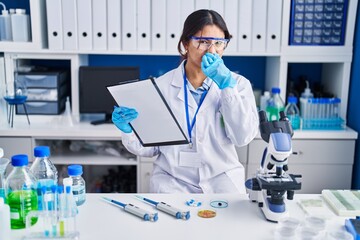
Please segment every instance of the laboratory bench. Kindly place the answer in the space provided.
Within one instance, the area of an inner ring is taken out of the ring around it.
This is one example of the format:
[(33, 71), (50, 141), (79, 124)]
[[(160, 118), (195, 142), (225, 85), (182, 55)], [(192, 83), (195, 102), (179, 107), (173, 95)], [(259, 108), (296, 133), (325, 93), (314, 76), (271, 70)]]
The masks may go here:
[[(142, 194), (141, 196), (157, 201), (162, 201), (179, 209), (190, 211), (190, 218), (187, 220), (178, 219), (163, 212), (159, 211), (152, 206), (138, 199), (132, 194), (87, 194), (85, 204), (78, 208), (78, 214), (76, 218), (77, 229), (80, 235), (80, 239), (88, 240), (111, 239), (124, 239), (128, 240), (149, 239), (170, 239), (174, 240), (193, 239), (203, 239), (212, 240), (225, 239), (270, 240), (274, 239), (274, 232), (279, 224), (265, 220), (264, 216), (257, 203), (251, 202), (247, 195), (231, 194)], [(158, 220), (155, 222), (146, 221), (102, 200), (103, 196), (125, 203), (131, 203), (150, 212), (158, 212)], [(295, 194), (294, 200), (285, 200), (287, 209), (289, 213), (289, 217), (297, 218), (300, 222), (304, 222), (307, 215), (303, 210), (298, 203), (300, 199), (320, 199), (322, 195), (312, 194)], [(326, 218), (326, 225), (325, 232), (337, 230), (344, 230), (345, 220), (347, 218), (338, 216), (324, 203), (323, 208)], [(216, 216), (212, 218), (202, 218), (197, 215), (198, 211), (203, 209), (216, 210)], [(214, 208), (210, 206), (210, 202), (214, 200), (226, 200), (228, 204), (227, 208)], [(12, 239), (19, 239), (26, 234), (26, 230), (11, 230)], [(202, 203), (200, 207), (194, 207), (186, 205), (187, 200), (194, 199)], [(41, 226), (36, 224), (27, 231), (37, 231)]]

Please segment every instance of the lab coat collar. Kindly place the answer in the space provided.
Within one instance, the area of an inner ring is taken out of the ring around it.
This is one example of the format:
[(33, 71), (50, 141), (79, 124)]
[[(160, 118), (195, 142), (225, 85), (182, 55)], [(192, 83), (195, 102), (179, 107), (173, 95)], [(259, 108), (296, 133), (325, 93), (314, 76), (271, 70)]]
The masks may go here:
[[(184, 102), (184, 91), (183, 74), (184, 64), (185, 60), (184, 60), (175, 71), (173, 79), (171, 83), (171, 85), (179, 89), (178, 96), (177, 94), (178, 99), (179, 99)], [(201, 112), (209, 106), (215, 103), (221, 90), (217, 87), (217, 85), (212, 82), (208, 93), (207, 94), (201, 107), (198, 112)], [(188, 93), (189, 98), (188, 101), (190, 107), (196, 110), (198, 106), (193, 97), (189, 97), (191, 96), (190, 90)]]
[[(185, 102), (184, 95), (184, 90), (183, 73), (185, 60), (184, 60), (175, 71), (174, 76), (172, 80), (171, 85), (179, 89), (179, 91), (177, 95), (177, 98), (181, 100), (183, 102)], [(197, 104), (188, 89), (185, 90), (188, 90), (188, 103), (190, 108), (197, 109)]]

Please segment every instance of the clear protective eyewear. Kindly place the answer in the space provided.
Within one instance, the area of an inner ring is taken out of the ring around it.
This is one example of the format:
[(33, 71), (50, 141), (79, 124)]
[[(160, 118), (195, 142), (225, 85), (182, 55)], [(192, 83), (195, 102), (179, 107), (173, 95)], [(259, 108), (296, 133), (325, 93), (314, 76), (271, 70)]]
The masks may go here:
[(193, 40), (193, 46), (199, 49), (207, 51), (207, 50), (211, 48), (211, 46), (214, 46), (216, 50), (221, 51), (222, 51), (226, 48), (229, 41), (229, 39), (222, 38), (206, 37), (201, 37), (191, 36), (190, 39)]

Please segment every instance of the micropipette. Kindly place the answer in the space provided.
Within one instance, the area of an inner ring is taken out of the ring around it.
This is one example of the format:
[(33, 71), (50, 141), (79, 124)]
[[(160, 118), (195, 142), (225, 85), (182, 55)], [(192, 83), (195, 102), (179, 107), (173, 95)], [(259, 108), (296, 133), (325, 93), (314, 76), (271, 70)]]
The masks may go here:
[(190, 218), (190, 211), (182, 211), (167, 204), (163, 202), (157, 202), (150, 199), (139, 196), (135, 196), (138, 198), (154, 206), (158, 209), (175, 217), (178, 219), (182, 219), (187, 220)]
[(156, 213), (150, 213), (132, 204), (127, 204), (114, 200), (110, 199), (106, 197), (102, 197), (104, 200), (115, 205), (119, 207), (121, 207), (126, 211), (135, 215), (141, 218), (146, 221), (152, 221), (154, 222), (158, 220), (158, 214)]

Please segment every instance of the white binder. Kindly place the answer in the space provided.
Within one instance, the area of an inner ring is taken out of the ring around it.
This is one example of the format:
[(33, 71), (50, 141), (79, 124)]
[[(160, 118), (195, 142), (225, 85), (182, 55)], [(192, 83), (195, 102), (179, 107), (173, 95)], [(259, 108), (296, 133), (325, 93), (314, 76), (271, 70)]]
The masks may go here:
[(184, 23), (187, 17), (193, 12), (194, 12), (195, 6), (195, 0), (181, 0), (180, 4), (180, 16), (181, 30), (182, 28)]
[(251, 35), (252, 25), (252, 0), (239, 0), (239, 4), (238, 9), (239, 9), (238, 32), (238, 51), (241, 52), (249, 52), (251, 51), (252, 33)]
[(208, 9), (210, 8), (210, 4), (209, 0), (195, 0), (195, 10), (204, 9)]
[(121, 1), (119, 0), (107, 0), (107, 39), (108, 43), (107, 46), (108, 50), (121, 50)]
[[(210, 0), (210, 7), (209, 9), (216, 11), (218, 13), (223, 17), (224, 17), (224, 0)], [(229, 4), (228, 0), (227, 2), (226, 0), (226, 4)]]
[(228, 29), (232, 37), (227, 47), (226, 52), (237, 52), (238, 34), (238, 0), (226, 0), (226, 4), (224, 6), (224, 18), (227, 24)]
[(253, 25), (252, 38), (252, 51), (255, 52), (265, 52), (266, 46), (266, 30), (267, 24), (266, 26), (267, 14), (267, 0), (253, 0), (253, 9), (252, 14), (253, 12), (252, 21)]
[(77, 10), (76, 1), (72, 0), (62, 0), (62, 11), (63, 33), (63, 45), (65, 50), (76, 50), (78, 49), (77, 20)]
[(165, 51), (166, 49), (166, 0), (152, 0), (151, 5), (152, 3), (151, 12), (152, 10), (152, 15), (151, 17), (152, 21), (151, 25), (152, 29), (151, 38), (152, 47), (152, 51)]
[(91, 1), (87, 0), (77, 0), (77, 9), (78, 31), (78, 48), (81, 50), (92, 50), (92, 6)]
[(136, 12), (137, 8), (136, 1), (132, 0), (123, 0), (122, 3), (121, 25), (122, 29), (122, 50), (125, 51), (135, 51), (137, 47), (137, 35), (136, 31), (137, 21)]
[(282, 12), (282, 7), (283, 1), (281, 0), (268, 0), (267, 17), (267, 21), (266, 48), (266, 52), (276, 53), (280, 53), (281, 34)]
[(137, 9), (137, 50), (140, 51), (150, 51), (151, 47), (151, 16), (151, 0), (138, 0)]
[(107, 1), (101, 0), (92, 0), (93, 12), (92, 10), (93, 24), (93, 49), (96, 50), (106, 50), (107, 48)]
[(167, 0), (166, 7), (167, 8), (166, 15), (166, 50), (172, 52), (177, 51), (177, 45), (180, 38), (182, 32), (180, 20), (181, 19), (181, 15), (179, 10), (181, 5), (181, 0)]
[(63, 38), (62, 17), (62, 7), (61, 0), (46, 0), (47, 25), (48, 39), (48, 41), (49, 49), (54, 50), (59, 50), (63, 49)]

